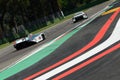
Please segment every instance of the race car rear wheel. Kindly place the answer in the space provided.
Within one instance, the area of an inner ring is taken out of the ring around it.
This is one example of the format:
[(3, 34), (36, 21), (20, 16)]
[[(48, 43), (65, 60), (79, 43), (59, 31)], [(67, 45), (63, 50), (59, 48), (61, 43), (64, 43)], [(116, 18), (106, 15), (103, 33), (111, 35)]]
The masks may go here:
[(74, 18), (72, 18), (72, 22), (75, 23), (76, 21), (76, 19)]
[(13, 46), (17, 49), (15, 50), (19, 50), (22, 49), (21, 46)]

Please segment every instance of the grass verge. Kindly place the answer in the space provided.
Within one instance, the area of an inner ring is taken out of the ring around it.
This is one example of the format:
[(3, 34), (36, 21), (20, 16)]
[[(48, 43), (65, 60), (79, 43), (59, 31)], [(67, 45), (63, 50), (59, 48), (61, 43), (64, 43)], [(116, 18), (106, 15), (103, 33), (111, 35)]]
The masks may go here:
[(1, 45), (0, 44), (0, 49), (5, 48), (5, 47), (10, 45), (12, 43), (6, 43)]
[[(64, 17), (66, 18), (64, 18), (60, 20), (59, 19), (55, 19), (54, 23), (48, 23), (49, 25), (37, 30), (32, 32), (32, 34), (40, 33), (42, 31), (55, 26), (56, 25), (61, 23), (71, 18), (72, 18), (73, 14), (69, 15)], [(13, 43), (4, 43), (6, 44), (1, 44), (0, 47), (0, 49), (2, 49), (12, 44)]]
[(71, 18), (72, 18), (73, 14), (69, 15), (64, 17), (66, 18), (60, 19), (62, 20), (56, 19), (55, 19), (54, 23), (50, 23), (48, 22), (49, 25), (37, 30), (32, 32), (32, 34), (35, 34), (47, 29), (55, 26), (56, 25), (61, 23)]

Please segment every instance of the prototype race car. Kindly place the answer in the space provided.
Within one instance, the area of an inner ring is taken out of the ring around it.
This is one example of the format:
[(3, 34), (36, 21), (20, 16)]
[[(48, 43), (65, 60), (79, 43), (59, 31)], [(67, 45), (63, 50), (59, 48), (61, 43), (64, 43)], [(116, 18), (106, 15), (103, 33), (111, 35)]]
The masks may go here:
[(75, 13), (72, 19), (73, 23), (74, 23), (82, 19), (87, 19), (88, 18), (87, 14), (82, 11), (81, 12)]
[(31, 34), (26, 37), (21, 38), (14, 41), (13, 44), (14, 48), (16, 48), (16, 50), (19, 50), (26, 47), (30, 46), (39, 42), (45, 40), (45, 35), (42, 33), (38, 34), (34, 34), (36, 35)]

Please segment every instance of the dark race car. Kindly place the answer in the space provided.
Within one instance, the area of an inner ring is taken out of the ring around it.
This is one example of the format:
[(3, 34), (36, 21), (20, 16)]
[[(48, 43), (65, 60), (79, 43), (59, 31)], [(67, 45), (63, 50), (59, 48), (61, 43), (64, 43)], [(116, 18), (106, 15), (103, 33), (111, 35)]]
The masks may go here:
[(82, 11), (81, 12), (75, 13), (72, 19), (73, 23), (74, 23), (82, 19), (87, 19), (88, 18), (87, 14)]
[(31, 34), (26, 37), (21, 38), (14, 41), (13, 44), (14, 48), (16, 48), (16, 50), (19, 50), (26, 47), (30, 46), (39, 42), (45, 40), (45, 35), (42, 33), (38, 34), (34, 34), (36, 35)]

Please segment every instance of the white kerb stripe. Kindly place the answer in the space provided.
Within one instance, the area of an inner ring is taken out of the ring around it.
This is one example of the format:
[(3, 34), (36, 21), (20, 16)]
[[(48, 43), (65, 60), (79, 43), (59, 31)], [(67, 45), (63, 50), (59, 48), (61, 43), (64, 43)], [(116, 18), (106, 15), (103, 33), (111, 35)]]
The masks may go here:
[(114, 30), (113, 31), (113, 32), (109, 38), (105, 41), (91, 50), (90, 50), (82, 55), (64, 64), (46, 73), (34, 79), (35, 80), (45, 80), (49, 79), (49, 78), (54, 76), (59, 73), (75, 65), (91, 57), (101, 51), (107, 48), (116, 42), (120, 40), (120, 25), (119, 27), (120, 23), (120, 18), (116, 25)]

